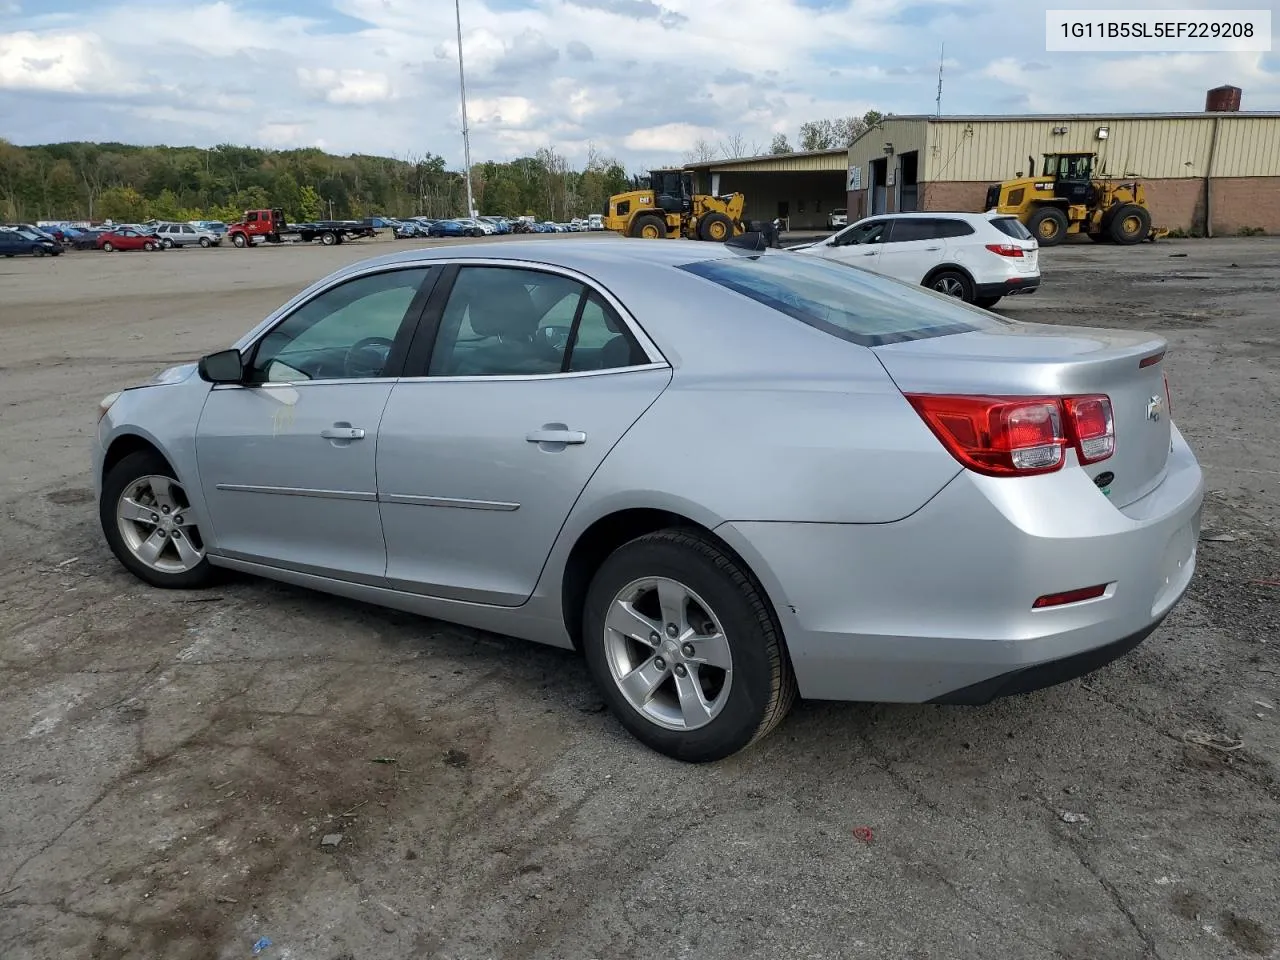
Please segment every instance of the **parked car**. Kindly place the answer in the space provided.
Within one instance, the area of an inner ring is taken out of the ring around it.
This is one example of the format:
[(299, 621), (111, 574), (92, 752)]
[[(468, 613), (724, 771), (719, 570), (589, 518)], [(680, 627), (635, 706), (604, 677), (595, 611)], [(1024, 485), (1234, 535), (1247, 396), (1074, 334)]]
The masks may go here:
[(78, 232), (73, 238), (71, 242), (72, 248), (76, 250), (84, 250), (97, 249), (100, 237), (105, 233), (109, 232), (109, 228), (90, 228)]
[(833, 230), (845, 227), (848, 223), (846, 209), (834, 209), (827, 215), (827, 225), (828, 229)]
[(107, 252), (134, 250), (142, 250), (149, 251), (160, 249), (160, 240), (152, 233), (143, 233), (132, 227), (113, 228), (98, 235), (96, 242), (97, 248)]
[(673, 240), (663, 244), (506, 243), (483, 248), (441, 245), (349, 265), (293, 298), (229, 347), (102, 400), (91, 465), (104, 536), (122, 565), (157, 587), (200, 588), (224, 567), (580, 651), (606, 702), (630, 731), (654, 749), (692, 762), (725, 757), (769, 732), (796, 698), (976, 704), (1079, 676), (1131, 650), (1163, 620), (1187, 589), (1194, 570), (1204, 484), (1197, 460), (1170, 418), (1164, 340), (1153, 334), (1013, 322), (926, 290), (815, 257), (752, 248), (745, 237), (720, 244)]
[(493, 216), (486, 216), (477, 218), (481, 223), (486, 223), (494, 228), (494, 232), (499, 235), (506, 235), (511, 233), (512, 231), (510, 222), (505, 218)]
[(0, 227), (0, 254), (7, 258), (12, 258), (19, 255), (31, 255), (39, 258), (48, 255), (57, 256), (63, 252), (63, 245), (49, 236), (24, 227), (8, 228)]
[(497, 232), (496, 227), (492, 224), (486, 221), (475, 218), (458, 218), (458, 222), (466, 228), (481, 231), (478, 233), (472, 233), (471, 236), (493, 235)]
[(198, 245), (204, 248), (220, 245), (221, 237), (209, 230), (201, 229), (186, 223), (161, 223), (155, 227), (155, 234), (165, 249)]
[(1005, 296), (1034, 293), (1041, 285), (1037, 242), (1016, 217), (985, 213), (901, 213), (865, 218), (822, 241), (789, 248), (792, 252), (839, 261), (910, 283), (917, 283), (981, 307), (990, 308)]
[(201, 230), (207, 231), (221, 238), (227, 233), (228, 227), (226, 223), (218, 220), (199, 220), (195, 221), (189, 221), (190, 225)]
[(427, 236), (432, 237), (478, 237), (484, 235), (484, 229), (477, 224), (459, 220), (441, 220), (433, 222), (427, 229)]

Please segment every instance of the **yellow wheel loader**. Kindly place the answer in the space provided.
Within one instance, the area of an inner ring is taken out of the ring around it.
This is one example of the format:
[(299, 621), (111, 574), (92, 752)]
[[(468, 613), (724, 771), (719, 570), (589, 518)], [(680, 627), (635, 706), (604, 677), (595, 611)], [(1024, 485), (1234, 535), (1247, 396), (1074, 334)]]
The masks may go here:
[[(1044, 154), (1041, 175), (1024, 177), (989, 186), (984, 209), (1002, 214), (1017, 216), (1042, 246), (1055, 246), (1072, 234), (1082, 234), (1099, 243), (1133, 244), (1167, 235), (1169, 229), (1153, 227), (1143, 185), (1137, 179), (1121, 180), (1095, 175), (1096, 154), (1089, 153)], [(1035, 169), (1034, 158), (1028, 158), (1031, 171)]]
[(736, 193), (719, 196), (693, 193), (693, 172), (673, 169), (651, 171), (650, 188), (610, 196), (603, 220), (604, 228), (626, 236), (647, 239), (682, 238), (721, 242), (746, 231), (741, 219), (745, 202), (744, 194)]

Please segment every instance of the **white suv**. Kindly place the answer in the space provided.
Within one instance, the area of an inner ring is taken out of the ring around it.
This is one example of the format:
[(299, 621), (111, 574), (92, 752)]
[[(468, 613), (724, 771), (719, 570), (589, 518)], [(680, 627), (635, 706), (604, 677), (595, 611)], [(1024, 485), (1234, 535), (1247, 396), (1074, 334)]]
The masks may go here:
[(937, 213), (888, 214), (864, 218), (823, 241), (791, 248), (795, 252), (843, 262), (904, 281), (919, 284), (988, 309), (1005, 296), (1034, 293), (1040, 285), (1037, 242), (1016, 217), (986, 213)]

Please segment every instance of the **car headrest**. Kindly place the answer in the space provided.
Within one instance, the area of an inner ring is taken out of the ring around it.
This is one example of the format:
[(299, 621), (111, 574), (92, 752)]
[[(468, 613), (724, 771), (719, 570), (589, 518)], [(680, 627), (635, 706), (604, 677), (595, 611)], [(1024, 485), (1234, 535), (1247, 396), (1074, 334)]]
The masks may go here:
[(473, 331), (483, 337), (530, 338), (538, 328), (539, 316), (532, 298), (524, 284), (516, 281), (503, 280), (472, 292), (468, 300), (469, 319)]

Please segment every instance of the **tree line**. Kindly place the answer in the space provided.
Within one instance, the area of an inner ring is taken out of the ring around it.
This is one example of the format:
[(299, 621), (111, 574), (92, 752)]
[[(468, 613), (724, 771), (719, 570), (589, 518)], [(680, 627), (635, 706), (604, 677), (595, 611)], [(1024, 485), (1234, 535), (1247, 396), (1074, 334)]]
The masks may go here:
[(861, 116), (850, 116), (808, 121), (799, 128), (798, 146), (793, 146), (785, 133), (777, 133), (767, 145), (761, 141), (749, 139), (740, 133), (735, 133), (713, 144), (704, 138), (697, 140), (685, 157), (685, 162), (694, 163), (770, 154), (777, 155), (798, 151), (814, 151), (848, 147), (862, 134), (882, 121), (887, 115), (871, 109)]
[[(0, 138), (0, 221), (79, 220), (137, 222), (152, 218), (178, 221), (204, 219), (236, 221), (246, 209), (282, 208), (291, 222), (324, 218), (355, 219), (376, 215), (446, 217), (466, 215), (465, 179), (461, 173), (447, 170), (444, 158), (429, 153), (408, 157), (336, 156), (314, 148), (283, 151), (224, 144), (209, 148), (76, 142), (20, 147)], [(502, 163), (485, 162), (472, 166), (473, 196), (480, 213), (559, 220), (601, 211), (608, 197), (637, 183), (617, 161), (591, 149), (584, 170), (575, 170), (555, 149), (542, 149), (532, 156)]]

